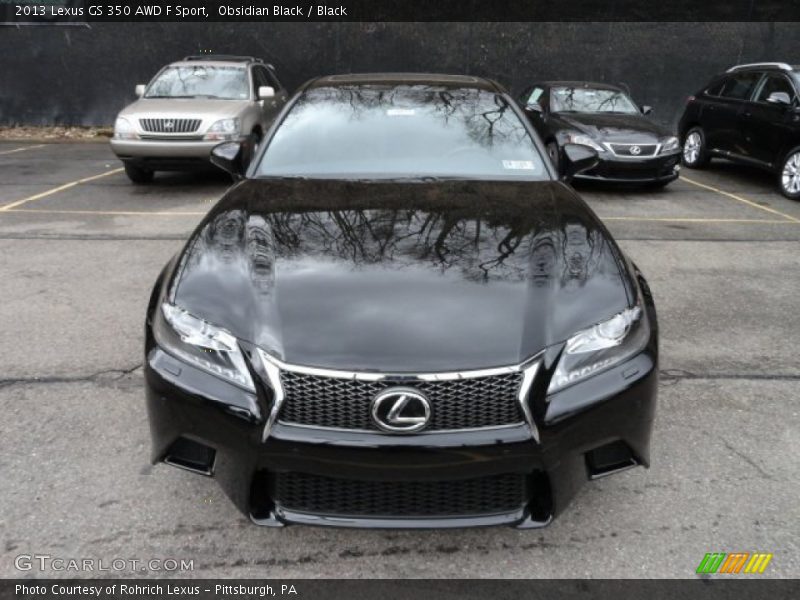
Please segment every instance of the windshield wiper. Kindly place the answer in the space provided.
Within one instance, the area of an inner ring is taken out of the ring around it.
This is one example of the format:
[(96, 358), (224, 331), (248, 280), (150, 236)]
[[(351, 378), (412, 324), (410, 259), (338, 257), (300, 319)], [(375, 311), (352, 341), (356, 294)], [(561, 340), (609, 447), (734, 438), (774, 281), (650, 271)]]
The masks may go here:
[(176, 96), (168, 95), (149, 95), (144, 97), (147, 99), (166, 99), (168, 98), (172, 99), (176, 98), (181, 99), (193, 98), (196, 96), (186, 95), (174, 95)]

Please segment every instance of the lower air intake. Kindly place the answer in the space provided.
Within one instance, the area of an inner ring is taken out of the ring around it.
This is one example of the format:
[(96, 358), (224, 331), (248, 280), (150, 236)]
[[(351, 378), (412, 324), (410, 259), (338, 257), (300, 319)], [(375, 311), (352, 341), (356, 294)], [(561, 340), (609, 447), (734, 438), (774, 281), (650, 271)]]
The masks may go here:
[(407, 517), (450, 517), (498, 514), (518, 510), (527, 502), (526, 475), (516, 474), (506, 474), (455, 481), (371, 481), (340, 479), (297, 473), (276, 474), (275, 485), (275, 502), (282, 507), (292, 511), (334, 516), (402, 518)]

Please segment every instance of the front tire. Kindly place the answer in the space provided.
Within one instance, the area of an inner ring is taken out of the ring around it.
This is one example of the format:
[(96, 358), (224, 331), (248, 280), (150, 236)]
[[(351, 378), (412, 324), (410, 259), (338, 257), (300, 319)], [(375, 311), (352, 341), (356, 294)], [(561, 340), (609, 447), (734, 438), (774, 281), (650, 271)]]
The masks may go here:
[(800, 199), (800, 146), (788, 152), (781, 166), (779, 173), (779, 186), (782, 194), (789, 199), (796, 200)]
[(696, 169), (701, 168), (707, 165), (710, 159), (707, 148), (703, 130), (699, 127), (694, 127), (688, 131), (685, 137), (682, 152), (682, 160), (684, 165), (689, 168)]
[(136, 184), (146, 184), (152, 182), (155, 173), (151, 170), (142, 168), (129, 163), (125, 163), (124, 167), (126, 174), (130, 181)]

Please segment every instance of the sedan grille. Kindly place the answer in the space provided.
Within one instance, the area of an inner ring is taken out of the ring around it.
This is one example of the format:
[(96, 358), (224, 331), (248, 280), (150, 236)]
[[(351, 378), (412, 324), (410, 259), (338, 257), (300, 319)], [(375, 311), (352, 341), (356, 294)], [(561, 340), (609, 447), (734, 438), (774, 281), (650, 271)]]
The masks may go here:
[(609, 145), (614, 154), (621, 156), (631, 157), (635, 158), (642, 157), (650, 157), (655, 156), (658, 148), (658, 144), (620, 144), (610, 143)]
[(277, 474), (275, 484), (275, 501), (279, 506), (288, 510), (315, 514), (370, 517), (444, 517), (498, 514), (519, 510), (527, 501), (526, 478), (524, 474), (503, 474), (470, 479), (450, 481), (370, 481), (341, 479), (291, 472)]
[(281, 377), (285, 398), (280, 415), (281, 422), (310, 426), (362, 430), (379, 430), (371, 417), (371, 403), (375, 395), (387, 388), (396, 386), (411, 387), (426, 395), (431, 405), (431, 420), (426, 430), (451, 430), (489, 427), (524, 423), (524, 418), (518, 400), (519, 389), (522, 381), (522, 372), (440, 381), (412, 381), (388, 378), (377, 381), (367, 381), (329, 377), (286, 371), (281, 371)]
[(199, 128), (201, 123), (201, 119), (194, 119), (178, 118), (174, 119), (166, 118), (150, 118), (138, 120), (143, 131), (153, 133), (191, 133), (196, 132)]

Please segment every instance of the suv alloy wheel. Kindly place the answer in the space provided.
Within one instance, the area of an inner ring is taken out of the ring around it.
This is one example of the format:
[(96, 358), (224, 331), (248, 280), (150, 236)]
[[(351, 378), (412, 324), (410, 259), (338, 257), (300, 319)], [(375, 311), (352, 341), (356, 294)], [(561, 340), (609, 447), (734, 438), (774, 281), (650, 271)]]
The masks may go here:
[(781, 191), (786, 198), (795, 199), (800, 199), (800, 148), (795, 148), (787, 154), (779, 174), (779, 182)]

